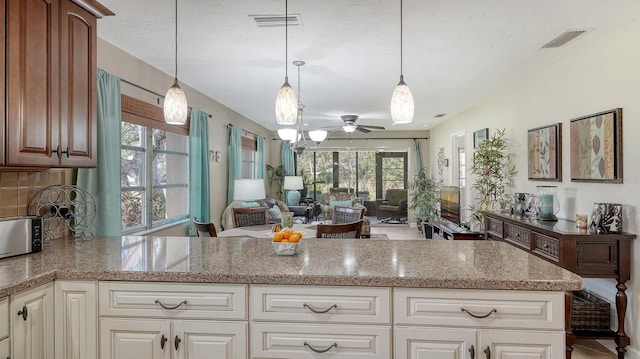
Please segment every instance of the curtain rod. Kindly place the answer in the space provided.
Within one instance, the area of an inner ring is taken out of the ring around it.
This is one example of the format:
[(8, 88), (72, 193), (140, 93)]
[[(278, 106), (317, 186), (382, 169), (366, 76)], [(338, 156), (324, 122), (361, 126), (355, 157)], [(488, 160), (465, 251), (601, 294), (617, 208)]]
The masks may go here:
[[(152, 94), (164, 99), (164, 95), (159, 94), (153, 91), (143, 87), (139, 85), (124, 79), (120, 79), (121, 81), (127, 84)], [(212, 114), (208, 114), (208, 118), (212, 118)], [(189, 106), (190, 110), (194, 108)]]
[[(238, 127), (244, 132), (252, 135), (258, 137), (262, 137), (260, 135), (250, 131), (243, 129), (238, 126), (235, 127)], [(227, 125), (227, 128), (230, 128), (236, 125), (231, 124), (231, 123)]]
[[(349, 141), (354, 140), (418, 140), (423, 139), (427, 140), (430, 138), (428, 137), (415, 138), (407, 137), (387, 137), (365, 138), (356, 138), (340, 137), (338, 138), (328, 138), (322, 141), (322, 142), (326, 141), (335, 140), (345, 140)], [(278, 137), (275, 137), (271, 139), (274, 140), (282, 140)]]

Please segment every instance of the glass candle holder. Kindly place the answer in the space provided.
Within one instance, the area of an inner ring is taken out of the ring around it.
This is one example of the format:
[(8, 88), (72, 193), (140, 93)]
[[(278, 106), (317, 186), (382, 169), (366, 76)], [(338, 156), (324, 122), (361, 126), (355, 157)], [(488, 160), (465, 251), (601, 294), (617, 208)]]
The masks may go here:
[(538, 208), (538, 220), (548, 220), (553, 221), (557, 220), (556, 214), (559, 212), (560, 208), (559, 201), (557, 195), (557, 186), (537, 186)]
[(283, 212), (282, 214), (281, 225), (282, 223), (282, 228), (293, 228), (293, 212)]

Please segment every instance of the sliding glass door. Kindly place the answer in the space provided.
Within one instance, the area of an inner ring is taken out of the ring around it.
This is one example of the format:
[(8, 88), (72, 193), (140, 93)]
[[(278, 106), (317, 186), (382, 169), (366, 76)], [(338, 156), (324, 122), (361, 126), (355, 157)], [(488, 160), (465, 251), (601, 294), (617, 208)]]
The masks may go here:
[(383, 198), (384, 194), (387, 189), (407, 189), (407, 177), (408, 173), (407, 166), (407, 152), (380, 152), (376, 154), (376, 198)]

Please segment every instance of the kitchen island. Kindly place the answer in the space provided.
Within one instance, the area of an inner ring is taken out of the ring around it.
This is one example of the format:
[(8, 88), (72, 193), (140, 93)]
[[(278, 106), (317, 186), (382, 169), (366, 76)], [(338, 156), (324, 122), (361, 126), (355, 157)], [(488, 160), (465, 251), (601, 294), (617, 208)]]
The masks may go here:
[[(230, 329), (235, 339), (220, 345), (227, 358), (311, 358), (323, 351), (334, 354), (333, 358), (409, 358), (418, 352), (443, 350), (465, 357), (472, 351), (493, 351), (488, 355), (537, 353), (544, 357), (561, 357), (564, 350), (564, 292), (581, 289), (582, 281), (579, 276), (504, 243), (489, 241), (415, 241), (302, 239), (296, 256), (276, 256), (268, 238), (245, 238), (145, 237), (126, 236), (83, 241), (57, 240), (42, 252), (0, 261), (0, 299), (56, 282), (56, 316), (65, 312), (57, 298), (71, 298), (57, 293), (59, 283), (70, 288), (79, 283), (97, 298), (86, 303), (98, 302), (93, 319), (100, 346), (89, 350), (88, 357), (117, 358), (118, 341), (130, 333), (148, 333), (148, 343), (140, 346), (140, 357), (156, 357), (143, 348), (166, 349), (165, 338), (172, 337), (171, 350), (191, 349), (192, 354), (207, 332), (217, 331), (199, 327), (211, 325)], [(77, 331), (62, 328), (56, 335), (79, 335)], [(190, 336), (181, 327), (201, 328)], [(11, 300), (11, 309), (23, 307)]]

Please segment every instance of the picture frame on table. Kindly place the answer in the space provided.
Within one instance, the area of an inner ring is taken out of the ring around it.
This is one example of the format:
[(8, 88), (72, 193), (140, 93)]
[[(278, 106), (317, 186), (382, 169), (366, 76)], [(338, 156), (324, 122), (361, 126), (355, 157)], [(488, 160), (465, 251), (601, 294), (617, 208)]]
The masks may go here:
[(570, 120), (570, 136), (571, 182), (623, 183), (622, 138), (622, 107)]
[(480, 145), (480, 143), (488, 138), (489, 134), (489, 129), (487, 128), (483, 128), (485, 129), (478, 130), (473, 133), (473, 147), (474, 149), (478, 149)]
[(528, 180), (555, 181), (562, 182), (562, 123), (557, 123), (550, 125), (536, 128), (528, 130), (527, 136), (528, 160)]

